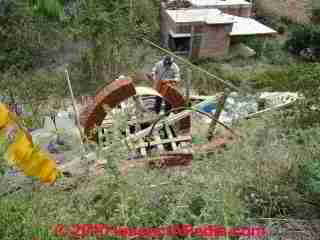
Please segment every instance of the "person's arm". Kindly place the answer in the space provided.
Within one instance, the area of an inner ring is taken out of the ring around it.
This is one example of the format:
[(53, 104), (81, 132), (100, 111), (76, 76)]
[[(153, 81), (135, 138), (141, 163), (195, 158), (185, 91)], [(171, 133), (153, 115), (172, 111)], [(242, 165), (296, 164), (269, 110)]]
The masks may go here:
[(151, 75), (152, 73), (152, 78), (155, 79), (156, 69), (157, 69), (156, 64), (152, 69)]
[(152, 69), (152, 76), (155, 81), (156, 77), (159, 73), (159, 64), (161, 63), (157, 62), (159, 63), (156, 63)]

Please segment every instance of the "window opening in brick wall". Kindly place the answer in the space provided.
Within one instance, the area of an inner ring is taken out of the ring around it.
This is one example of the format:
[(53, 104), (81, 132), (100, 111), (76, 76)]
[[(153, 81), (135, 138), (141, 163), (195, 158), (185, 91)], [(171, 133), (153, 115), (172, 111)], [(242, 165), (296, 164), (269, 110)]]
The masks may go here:
[(169, 48), (174, 52), (183, 53), (187, 53), (188, 55), (190, 48), (190, 37), (177, 37), (175, 38), (170, 35), (169, 36)]

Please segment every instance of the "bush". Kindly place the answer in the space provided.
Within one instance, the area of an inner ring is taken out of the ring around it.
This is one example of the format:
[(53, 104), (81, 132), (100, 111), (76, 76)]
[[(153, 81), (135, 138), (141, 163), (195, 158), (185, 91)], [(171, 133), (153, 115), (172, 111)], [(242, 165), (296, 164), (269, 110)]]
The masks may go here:
[(320, 48), (320, 27), (315, 25), (298, 25), (293, 28), (289, 38), (286, 43), (285, 46), (289, 51), (297, 55), (299, 55), (300, 54), (302, 50), (309, 48), (313, 49), (317, 49)]
[(286, 91), (288, 90), (288, 86), (290, 82), (290, 79), (288, 70), (276, 69), (274, 70), (269, 70), (252, 76), (250, 80), (252, 83), (254, 88), (257, 89), (267, 89), (275, 91)]
[(298, 92), (302, 94), (304, 98), (298, 102), (293, 110), (294, 116), (293, 122), (293, 126), (305, 128), (316, 126), (320, 123), (320, 106), (319, 101), (320, 93), (319, 89), (320, 69), (320, 63), (314, 63), (312, 64), (300, 64), (296, 66), (291, 67), (290, 72), (289, 70), (290, 82), (287, 88), (293, 91)]
[(243, 43), (247, 45), (255, 51), (257, 57), (261, 57), (263, 55), (264, 45), (264, 41), (261, 39), (254, 37), (244, 37), (243, 39)]
[(279, 34), (284, 34), (286, 31), (286, 27), (282, 25), (280, 26), (279, 26), (277, 31), (278, 31)]
[(319, 127), (314, 127), (316, 128), (292, 130), (289, 136), (291, 142), (295, 147), (289, 149), (292, 153), (300, 162), (299, 167), (300, 168), (299, 175), (299, 184), (300, 192), (307, 194), (318, 194), (320, 197), (320, 163), (319, 159), (320, 149), (319, 147), (320, 141)]
[(315, 23), (319, 23), (320, 21), (320, 7), (316, 7), (312, 9), (312, 21)]

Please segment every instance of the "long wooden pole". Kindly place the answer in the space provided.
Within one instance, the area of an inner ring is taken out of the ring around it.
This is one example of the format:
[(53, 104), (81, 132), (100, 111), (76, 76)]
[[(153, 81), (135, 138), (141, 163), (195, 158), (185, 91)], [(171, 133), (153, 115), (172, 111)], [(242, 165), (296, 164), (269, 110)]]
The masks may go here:
[(83, 133), (81, 129), (80, 123), (80, 119), (78, 111), (76, 105), (76, 103), (73, 92), (70, 80), (68, 71), (66, 68), (65, 72), (66, 74), (66, 78), (68, 85), (69, 89), (72, 100), (72, 103), (74, 111), (76, 118), (76, 124), (78, 128), (80, 135), (80, 137), (81, 145), (84, 146), (83, 141), (84, 137)]
[[(223, 93), (223, 94), (219, 100), (216, 111), (214, 115), (214, 119), (219, 120), (220, 116), (225, 104), (227, 98), (229, 94), (229, 92), (227, 91)], [(207, 134), (208, 140), (212, 140), (216, 126), (217, 122), (216, 121), (212, 121), (208, 129), (208, 133)]]

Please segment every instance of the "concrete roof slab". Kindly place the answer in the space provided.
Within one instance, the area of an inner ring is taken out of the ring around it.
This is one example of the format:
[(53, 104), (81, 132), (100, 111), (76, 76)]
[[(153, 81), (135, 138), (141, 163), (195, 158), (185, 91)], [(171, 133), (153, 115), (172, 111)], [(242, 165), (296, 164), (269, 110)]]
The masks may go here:
[(274, 30), (266, 26), (251, 18), (247, 18), (234, 16), (235, 21), (233, 25), (232, 30), (230, 34), (232, 36), (252, 35), (267, 34), (276, 34), (278, 33)]
[(251, 5), (251, 3), (247, 1), (243, 0), (207, 0), (189, 0), (191, 4), (195, 7), (211, 7), (220, 6), (224, 6), (229, 5), (227, 6), (238, 5)]
[(191, 23), (204, 22), (208, 24), (223, 24), (230, 23), (234, 22), (233, 17), (233, 16), (226, 14), (222, 13), (220, 10), (216, 9), (181, 9), (179, 10), (166, 10), (167, 13), (172, 19), (175, 23)]

